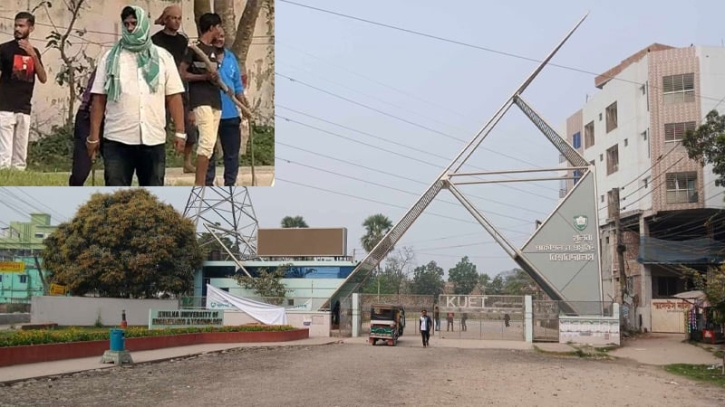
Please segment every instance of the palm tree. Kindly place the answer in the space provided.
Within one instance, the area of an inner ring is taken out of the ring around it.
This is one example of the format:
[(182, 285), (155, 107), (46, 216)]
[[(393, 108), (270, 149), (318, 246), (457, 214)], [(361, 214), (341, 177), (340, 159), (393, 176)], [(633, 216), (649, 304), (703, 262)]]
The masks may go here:
[(302, 216), (287, 216), (282, 219), (281, 224), (281, 228), (307, 228), (309, 227)]
[(375, 214), (366, 218), (362, 225), (366, 228), (366, 234), (361, 239), (362, 246), (369, 254), (373, 249), (391, 229), (393, 225), (389, 218), (382, 214)]

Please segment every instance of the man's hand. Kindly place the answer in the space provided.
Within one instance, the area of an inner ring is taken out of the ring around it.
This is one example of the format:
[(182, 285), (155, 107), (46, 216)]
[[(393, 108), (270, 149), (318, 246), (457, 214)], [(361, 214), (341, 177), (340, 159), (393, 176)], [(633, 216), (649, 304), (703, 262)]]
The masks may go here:
[(188, 120), (191, 125), (195, 125), (196, 124), (195, 120), (195, 116), (193, 111), (191, 109), (188, 113), (187, 118), (188, 116)]
[(182, 154), (184, 153), (185, 146), (187, 141), (183, 138), (179, 137), (174, 137), (174, 145), (177, 152), (177, 153)]
[(26, 39), (25, 39), (18, 41), (20, 48), (24, 50), (30, 57), (35, 57), (36, 55), (35, 50), (31, 43)]
[(86, 140), (86, 146), (89, 156), (91, 159), (91, 161), (95, 161), (97, 154), (99, 150), (99, 141), (98, 137), (88, 137)]
[(211, 82), (216, 82), (219, 77), (219, 75), (217, 71), (209, 71), (208, 73), (207, 71), (207, 76), (208, 80), (213, 81)]

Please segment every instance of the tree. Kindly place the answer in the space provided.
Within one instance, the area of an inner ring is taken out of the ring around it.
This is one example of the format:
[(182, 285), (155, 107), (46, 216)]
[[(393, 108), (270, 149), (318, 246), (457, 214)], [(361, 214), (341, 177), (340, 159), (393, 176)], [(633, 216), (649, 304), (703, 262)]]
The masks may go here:
[(490, 276), (486, 273), (482, 273), (479, 278), (479, 285), (483, 294), (488, 294), (487, 288), (490, 286), (491, 280)]
[(706, 121), (702, 124), (693, 132), (688, 132), (683, 138), (682, 143), (688, 153), (689, 158), (696, 160), (703, 164), (713, 164), (713, 171), (718, 177), (715, 181), (715, 186), (721, 186), (725, 185), (725, 115), (719, 115), (716, 110), (711, 110), (706, 117)]
[(690, 277), (695, 288), (704, 292), (711, 307), (717, 311), (713, 322), (725, 325), (725, 265), (720, 265), (722, 266), (709, 268), (706, 275), (694, 269), (682, 267), (685, 276)]
[(308, 225), (302, 216), (287, 216), (282, 219), (281, 224), (281, 228), (308, 228)]
[(221, 244), (211, 233), (205, 232), (199, 236), (198, 240), (202, 253), (203, 258), (211, 260), (210, 256), (221, 259), (226, 259), (230, 258), (229, 254), (225, 248), (229, 249), (237, 257), (240, 253), (238, 245), (233, 242), (228, 236), (220, 236)]
[(497, 275), (497, 276), (493, 278), (486, 288), (485, 293), (489, 295), (499, 295), (503, 294), (504, 290), (504, 281), (501, 275)]
[(276, 305), (282, 304), (289, 290), (281, 280), (286, 277), (289, 270), (290, 265), (280, 265), (273, 272), (266, 269), (260, 269), (257, 276), (251, 277), (241, 274), (236, 274), (234, 277), (238, 284), (246, 289), (253, 290), (255, 294), (265, 299), (269, 302)]
[[(231, 48), (236, 56), (241, 67), (245, 67), (248, 53), (253, 37), (255, 26), (261, 10), (266, 3), (272, 3), (274, 0), (247, 0), (239, 22), (235, 26), (236, 16), (236, 11), (234, 6), (235, 0), (214, 0), (214, 11), (221, 16), (226, 39), (226, 46)], [(211, 0), (194, 0), (194, 15), (198, 27), (198, 19), (205, 13), (212, 12)]]
[(449, 277), (448, 281), (454, 283), (454, 294), (466, 295), (471, 293), (476, 287), (479, 281), (479, 276), (475, 265), (469, 261), (469, 257), (465, 256), (453, 268), (449, 269)]
[(411, 287), (413, 293), (423, 295), (433, 295), (437, 299), (439, 295), (443, 293), (445, 283), (443, 279), (444, 271), (435, 261), (431, 261), (426, 265), (420, 266), (414, 269), (413, 274), (413, 279)]
[(376, 214), (370, 216), (365, 219), (362, 225), (366, 228), (366, 232), (361, 239), (362, 246), (369, 254), (374, 248), (390, 230), (393, 226), (393, 225), (389, 218), (382, 214)]
[(154, 298), (161, 294), (187, 294), (193, 289), (194, 272), (202, 266), (202, 252), (197, 242), (194, 224), (185, 218), (170, 205), (162, 203), (146, 189), (125, 189), (109, 194), (96, 193), (78, 211), (72, 220), (62, 224), (46, 239), (42, 257), (51, 282), (67, 286), (73, 295), (97, 294), (104, 297), (127, 298)]
[(522, 269), (515, 268), (503, 273), (503, 293), (511, 295), (532, 295), (538, 292), (538, 286), (530, 276)]
[[(50, 22), (53, 28), (47, 38), (46, 49), (54, 49), (58, 51), (62, 64), (60, 70), (56, 73), (55, 80), (57, 84), (61, 86), (68, 85), (68, 110), (65, 123), (68, 127), (74, 123), (74, 116), (76, 112), (75, 103), (79, 101), (84, 90), (83, 82), (95, 65), (94, 58), (88, 56), (85, 52), (87, 46), (82, 46), (75, 52), (71, 52), (72, 44), (70, 40), (71, 36), (82, 38), (86, 33), (86, 29), (76, 29), (75, 25), (85, 5), (86, 0), (68, 0), (63, 3), (70, 16), (70, 22), (62, 30), (55, 26), (51, 18)], [(52, 3), (48, 1), (42, 1), (32, 10), (33, 12), (42, 7), (48, 9), (52, 8)]]
[(381, 272), (379, 268), (376, 269), (374, 278), (369, 278), (363, 288), (363, 293), (374, 294), (400, 294), (402, 290), (408, 283), (408, 277), (415, 259), (415, 255), (412, 248), (404, 247), (399, 250), (392, 252), (386, 259), (385, 267)]

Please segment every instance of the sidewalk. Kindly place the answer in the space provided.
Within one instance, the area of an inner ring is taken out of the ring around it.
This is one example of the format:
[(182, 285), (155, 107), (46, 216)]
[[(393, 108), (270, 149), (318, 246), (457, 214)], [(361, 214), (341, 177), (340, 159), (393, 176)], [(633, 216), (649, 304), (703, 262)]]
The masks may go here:
[(628, 358), (642, 364), (655, 365), (661, 366), (671, 364), (698, 364), (717, 365), (722, 364), (722, 359), (716, 357), (710, 352), (697, 346), (681, 341), (685, 340), (685, 334), (653, 334), (633, 339), (624, 343), (624, 346), (609, 353), (612, 356), (620, 358)]
[[(339, 342), (339, 338), (309, 338), (303, 340), (284, 342), (250, 343), (222, 344), (205, 344), (182, 347), (169, 348), (147, 351), (132, 352), (131, 355), (135, 364), (162, 361), (170, 359), (187, 357), (210, 352), (218, 352), (231, 349), (254, 347), (310, 346), (331, 344)], [(67, 374), (99, 369), (108, 369), (116, 366), (112, 364), (101, 364), (100, 360), (102, 355), (95, 357), (48, 362), (9, 366), (0, 368), (0, 383)]]

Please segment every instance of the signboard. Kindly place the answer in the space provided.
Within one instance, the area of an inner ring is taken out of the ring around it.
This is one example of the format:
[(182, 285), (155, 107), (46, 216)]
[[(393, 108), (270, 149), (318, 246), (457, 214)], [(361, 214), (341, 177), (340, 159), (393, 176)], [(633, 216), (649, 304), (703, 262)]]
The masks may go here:
[(149, 309), (149, 322), (148, 329), (173, 328), (206, 327), (219, 327), (223, 326), (223, 310), (159, 310)]
[(50, 295), (65, 295), (68, 291), (66, 286), (62, 285), (55, 284), (51, 284), (49, 290)]
[(556, 209), (537, 230), (531, 238), (522, 248), (523, 256), (562, 296), (565, 301), (602, 301), (599, 250), (599, 230), (598, 226), (595, 181), (593, 172), (587, 172), (564, 201)]
[(25, 271), (25, 263), (23, 262), (12, 262), (6, 261), (4, 262), (0, 262), (0, 272), (14, 272), (21, 273)]
[(620, 344), (620, 322), (618, 317), (583, 317), (563, 316), (559, 317), (559, 343), (567, 343), (571, 342), (594, 345)]
[(347, 256), (347, 228), (278, 228), (276, 229), (258, 229), (257, 234), (257, 252), (258, 256), (281, 257), (324, 256)]
[(495, 295), (491, 296), (481, 295), (449, 295), (443, 294), (439, 296), (439, 308), (444, 311), (454, 310), (483, 311), (510, 310), (519, 312), (523, 310), (523, 296), (507, 296)]

